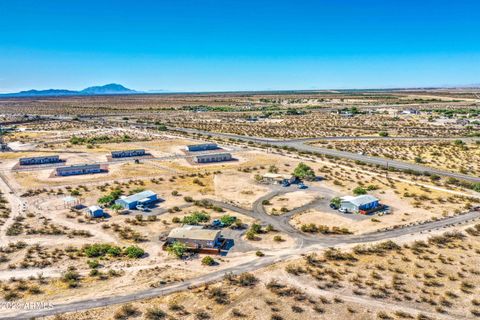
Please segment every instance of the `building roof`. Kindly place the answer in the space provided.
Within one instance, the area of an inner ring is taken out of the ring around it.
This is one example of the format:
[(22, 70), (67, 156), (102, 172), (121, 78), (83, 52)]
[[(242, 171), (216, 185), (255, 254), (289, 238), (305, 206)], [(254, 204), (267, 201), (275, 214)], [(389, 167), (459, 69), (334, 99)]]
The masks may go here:
[(100, 164), (76, 164), (74, 165), (59, 167), (56, 168), (57, 171), (68, 170), (72, 169), (85, 168), (100, 168)]
[(205, 229), (185, 227), (175, 228), (170, 231), (168, 238), (181, 239), (199, 240), (208, 241), (213, 241), (220, 235), (220, 231), (218, 230)]
[(359, 195), (361, 196), (353, 197), (343, 197), (342, 200), (343, 201), (349, 202), (357, 206), (360, 206), (374, 202), (378, 201), (380, 200), (371, 195)]
[(289, 179), (293, 176), (284, 174), (279, 174), (267, 172), (268, 173), (263, 174), (264, 179), (265, 178), (278, 179)]
[(123, 153), (140, 152), (145, 152), (145, 149), (131, 149), (129, 150), (123, 150), (113, 151), (111, 152), (112, 154)]
[(33, 160), (42, 159), (55, 158), (59, 158), (59, 155), (46, 155), (44, 156), (27, 157), (20, 158), (20, 160)]
[(67, 196), (63, 198), (63, 201), (67, 203), (77, 202), (75, 201), (79, 200), (75, 197), (71, 196)]
[(124, 201), (128, 203), (137, 202), (146, 198), (156, 195), (157, 194), (150, 190), (146, 190), (132, 195), (121, 198), (119, 199), (123, 201)]
[(213, 146), (217, 147), (217, 144), (215, 143), (202, 143), (204, 144), (199, 144), (187, 145), (187, 148), (203, 147), (208, 146)]
[(227, 152), (222, 152), (224, 153), (212, 153), (197, 155), (194, 157), (199, 158), (206, 158), (213, 157), (228, 156), (226, 157), (231, 156), (231, 154)]
[(94, 212), (99, 210), (103, 211), (104, 210), (100, 207), (95, 205), (91, 206), (89, 206), (88, 209), (90, 212)]

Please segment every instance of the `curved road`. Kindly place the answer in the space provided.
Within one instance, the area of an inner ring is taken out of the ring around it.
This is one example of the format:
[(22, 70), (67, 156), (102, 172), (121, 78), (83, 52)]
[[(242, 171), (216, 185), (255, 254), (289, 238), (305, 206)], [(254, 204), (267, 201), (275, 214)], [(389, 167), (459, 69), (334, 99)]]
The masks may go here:
[[(149, 288), (135, 293), (84, 300), (55, 305), (51, 308), (35, 310), (10, 310), (1, 315), (0, 319), (30, 319), (34, 317), (40, 317), (101, 307), (161, 296), (188, 289), (197, 286), (221, 280), (226, 273), (238, 274), (253, 271), (272, 264), (292, 258), (315, 249), (337, 246), (344, 244), (365, 243), (397, 238), (405, 235), (423, 233), (469, 222), (480, 218), (480, 211), (474, 211), (460, 215), (426, 223), (411, 225), (406, 227), (353, 236), (349, 235), (317, 237), (306, 235), (291, 227), (286, 220), (278, 220), (274, 217), (266, 214), (263, 208), (262, 201), (282, 193), (281, 191), (274, 191), (257, 200), (252, 211), (229, 204), (212, 200), (212, 203), (237, 212), (258, 218), (266, 223), (271, 223), (275, 227), (285, 232), (294, 232), (296, 237), (300, 239), (300, 245), (293, 249), (285, 250), (251, 261), (229, 268), (209, 273), (193, 279), (189, 279), (182, 282), (171, 284), (156, 288)], [(315, 204), (315, 200), (301, 208), (307, 208)], [(302, 209), (295, 209), (296, 213)]]
[[(307, 144), (304, 142), (322, 140), (313, 138), (286, 140), (278, 140), (265, 138), (251, 137), (233, 134), (212, 132), (196, 129), (173, 127), (169, 128), (170, 130), (175, 131), (192, 134), (197, 134), (214, 137), (239, 140), (246, 142), (251, 142), (279, 147), (286, 147), (295, 149), (303, 152), (316, 153), (334, 157), (342, 158), (364, 162), (369, 164), (378, 165), (384, 167), (390, 167), (401, 170), (411, 170), (423, 173), (426, 173), (449, 177), (476, 183), (480, 183), (480, 177), (473, 176), (430, 167), (417, 164), (364, 155), (360, 154), (332, 149), (324, 148)], [(419, 138), (407, 138), (410, 139), (421, 139)], [(400, 140), (405, 138), (396, 138)], [(386, 139), (393, 139), (391, 138), (383, 138)]]

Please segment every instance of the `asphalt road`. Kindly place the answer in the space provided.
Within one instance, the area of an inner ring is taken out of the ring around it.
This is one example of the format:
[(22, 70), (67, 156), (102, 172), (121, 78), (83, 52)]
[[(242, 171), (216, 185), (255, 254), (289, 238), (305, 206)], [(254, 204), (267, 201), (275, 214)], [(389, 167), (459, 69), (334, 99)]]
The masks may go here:
[(441, 176), (451, 177), (475, 183), (480, 183), (480, 177), (472, 176), (454, 172), (434, 168), (426, 166), (378, 157), (369, 156), (355, 153), (319, 147), (307, 144), (304, 142), (315, 141), (311, 139), (277, 140), (265, 138), (251, 137), (239, 135), (223, 133), (219, 133), (200, 130), (187, 128), (180, 128), (176, 127), (169, 129), (185, 133), (206, 135), (207, 136), (238, 140), (263, 144), (267, 144), (278, 147), (288, 147), (293, 148), (299, 151), (317, 153), (329, 156), (359, 161), (370, 164), (383, 166), (384, 167), (390, 167), (401, 170), (411, 170), (424, 173), (435, 174)]
[[(101, 298), (84, 300), (55, 305), (51, 308), (36, 310), (26, 310), (12, 309), (3, 313), (5, 315), (0, 315), (0, 319), (7, 319), (14, 320), (27, 319), (83, 310), (112, 305), (125, 303), (169, 294), (180, 291), (186, 290), (192, 287), (221, 280), (226, 273), (239, 274), (245, 272), (250, 272), (272, 264), (283, 261), (297, 256), (303, 253), (307, 253), (313, 249), (313, 246), (303, 246), (293, 250), (278, 254), (270, 255), (229, 268), (217, 271), (192, 279), (186, 280), (182, 282), (171, 284), (156, 288), (151, 288), (131, 294), (110, 296)], [(331, 236), (319, 238), (314, 248), (326, 247), (330, 247), (350, 243), (367, 243), (373, 241), (392, 239), (405, 235), (428, 232), (432, 230), (445, 228), (452, 225), (461, 224), (476, 219), (480, 219), (480, 211), (473, 211), (465, 214), (424, 224), (419, 224), (397, 229), (356, 236)], [(5, 307), (2, 311), (6, 311)]]
[(0, 319), (29, 319), (33, 317), (40, 317), (118, 304), (165, 295), (191, 288), (191, 287), (221, 280), (226, 273), (238, 274), (256, 270), (274, 263), (282, 261), (316, 249), (337, 246), (345, 244), (358, 244), (397, 238), (405, 235), (427, 233), (433, 230), (437, 230), (469, 222), (480, 218), (480, 211), (474, 211), (440, 220), (406, 226), (406, 227), (375, 232), (361, 235), (321, 236), (316, 236), (305, 234), (293, 228), (288, 222), (291, 215), (320, 204), (321, 200), (317, 199), (282, 216), (272, 216), (267, 214), (262, 204), (263, 200), (268, 200), (276, 196), (297, 190), (291, 187), (275, 190), (256, 200), (250, 210), (226, 203), (208, 199), (212, 203), (227, 209), (256, 218), (266, 224), (272, 224), (275, 229), (284, 232), (297, 239), (296, 247), (282, 253), (268, 254), (264, 257), (229, 268), (217, 271), (192, 279), (156, 288), (151, 288), (125, 295), (119, 295), (73, 302), (56, 305), (49, 309), (27, 310), (12, 309), (0, 315)]

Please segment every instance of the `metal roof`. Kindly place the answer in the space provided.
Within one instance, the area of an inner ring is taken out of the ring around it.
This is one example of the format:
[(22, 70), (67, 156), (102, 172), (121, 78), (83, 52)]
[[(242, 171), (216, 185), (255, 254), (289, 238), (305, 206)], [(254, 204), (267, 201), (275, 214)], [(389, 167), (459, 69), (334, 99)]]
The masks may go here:
[(360, 206), (374, 202), (378, 201), (380, 200), (371, 195), (361, 195), (359, 196), (347, 199), (342, 199), (342, 201), (349, 202), (357, 206)]
[(100, 207), (95, 205), (91, 206), (88, 207), (89, 211), (94, 212), (99, 210), (103, 211), (104, 210)]
[(76, 202), (77, 200), (77, 198), (72, 196), (67, 196), (63, 198), (63, 201), (67, 203)]
[(226, 152), (222, 153), (211, 153), (198, 155), (194, 156), (198, 159), (199, 158), (203, 158), (220, 157), (222, 156), (231, 157), (231, 154), (229, 153), (225, 153)]
[(289, 179), (293, 176), (290, 175), (284, 174), (279, 174), (267, 172), (263, 176), (264, 178), (281, 179)]
[(37, 160), (44, 159), (55, 158), (55, 159), (59, 158), (59, 155), (47, 155), (43, 156), (27, 157), (20, 158), (20, 160)]
[(62, 171), (67, 170), (85, 168), (83, 169), (92, 168), (100, 168), (100, 164), (76, 164), (74, 165), (67, 166), (61, 167), (57, 167), (56, 170), (58, 171)]
[(195, 147), (217, 147), (219, 146), (215, 143), (206, 143), (202, 144), (199, 144), (187, 145), (188, 148)]
[(220, 230), (201, 229), (197, 228), (181, 227), (183, 228), (175, 228), (170, 231), (168, 238), (179, 239), (201, 240), (206, 241), (214, 241), (220, 234)]
[(125, 150), (111, 151), (112, 156), (114, 154), (128, 153), (137, 152), (145, 152), (145, 149), (132, 149), (128, 150)]
[(148, 198), (157, 194), (150, 190), (146, 190), (132, 195), (121, 198), (121, 200), (126, 202), (128, 203), (137, 202), (146, 198)]

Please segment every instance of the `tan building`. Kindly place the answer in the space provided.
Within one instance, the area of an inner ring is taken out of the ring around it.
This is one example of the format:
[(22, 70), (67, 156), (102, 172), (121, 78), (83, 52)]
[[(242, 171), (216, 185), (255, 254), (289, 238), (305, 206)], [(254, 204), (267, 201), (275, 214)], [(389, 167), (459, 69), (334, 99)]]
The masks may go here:
[(170, 244), (177, 241), (185, 244), (190, 247), (195, 248), (215, 248), (220, 244), (219, 240), (221, 237), (221, 232), (218, 230), (205, 229), (200, 226), (192, 226), (188, 225), (179, 228), (175, 228), (171, 230), (166, 240), (167, 244)]

